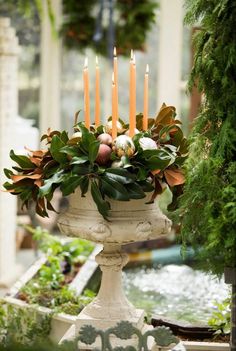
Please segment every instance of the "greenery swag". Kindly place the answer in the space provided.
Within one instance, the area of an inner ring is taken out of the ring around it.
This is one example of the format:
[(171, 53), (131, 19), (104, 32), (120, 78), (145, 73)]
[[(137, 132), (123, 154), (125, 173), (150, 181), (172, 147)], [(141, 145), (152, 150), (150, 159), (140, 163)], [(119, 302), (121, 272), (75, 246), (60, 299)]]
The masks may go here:
[(187, 179), (181, 202), (181, 210), (183, 218), (182, 227), (183, 243), (192, 245), (196, 248), (206, 268), (216, 273), (223, 273), (225, 266), (236, 267), (236, 261), (236, 135), (235, 131), (236, 111), (236, 33), (235, 29), (236, 9), (236, 2), (229, 0), (214, 0), (210, 1), (198, 0), (187, 0), (188, 11), (186, 17), (186, 22), (191, 25), (201, 20), (201, 28), (195, 35), (195, 57), (190, 82), (190, 89), (197, 81), (199, 90), (203, 92), (205, 97), (202, 109), (196, 121), (191, 137), (190, 155), (186, 163)]
[[(114, 4), (114, 20), (115, 44), (118, 54), (121, 55), (130, 56), (130, 49), (145, 51), (145, 43), (147, 35), (155, 21), (156, 16), (155, 11), (158, 5), (156, 0), (146, 0), (142, 1), (132, 0), (117, 0)], [(63, 3), (63, 12), (64, 18), (61, 30), (61, 34), (67, 47), (79, 50), (83, 50), (88, 47), (92, 48), (101, 55), (107, 57), (107, 38), (108, 28), (105, 23), (101, 23), (101, 38), (98, 43), (94, 40), (94, 36), (96, 29), (96, 25), (98, 14), (99, 1), (97, 0), (84, 1), (70, 0), (65, 0)], [(96, 7), (97, 11), (93, 11)]]
[(10, 158), (18, 164), (12, 168), (17, 174), (11, 170), (5, 169), (5, 174), (11, 181), (4, 184), (5, 189), (11, 193), (19, 196), (23, 204), (28, 206), (31, 199), (36, 203), (36, 211), (41, 217), (48, 216), (47, 210), (53, 210), (51, 202), (55, 189), (59, 187), (63, 195), (66, 196), (74, 192), (76, 188), (80, 187), (82, 197), (86, 194), (91, 184), (91, 193), (99, 211), (104, 218), (108, 217), (110, 206), (108, 198), (123, 201), (145, 198), (147, 192), (152, 192), (149, 203), (153, 202), (157, 195), (162, 193), (164, 182), (170, 187), (181, 187), (184, 182), (184, 178), (181, 168), (187, 154), (187, 142), (180, 127), (181, 122), (175, 118), (175, 107), (163, 105), (157, 117), (148, 119), (149, 128), (146, 132), (142, 130), (142, 114), (137, 115), (137, 134), (132, 138), (126, 135), (129, 128), (121, 119), (118, 123), (118, 137), (113, 141), (111, 135), (111, 129), (112, 123), (110, 118), (105, 126), (96, 127), (92, 124), (88, 130), (82, 122), (75, 124), (75, 132), (70, 139), (67, 132), (51, 131), (42, 136), (41, 140), (47, 140), (47, 149), (37, 151), (29, 151), (29, 155), (17, 155), (11, 149)]

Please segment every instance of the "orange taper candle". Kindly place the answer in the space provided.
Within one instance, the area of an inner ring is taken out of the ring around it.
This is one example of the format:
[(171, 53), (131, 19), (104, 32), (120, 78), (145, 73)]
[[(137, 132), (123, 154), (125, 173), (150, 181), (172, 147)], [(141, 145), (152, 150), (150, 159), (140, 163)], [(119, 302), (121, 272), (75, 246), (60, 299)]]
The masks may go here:
[(84, 102), (85, 120), (85, 125), (88, 129), (90, 126), (90, 106), (89, 89), (89, 82), (88, 65), (88, 60), (89, 59), (85, 58), (84, 68), (83, 72), (84, 88)]
[(143, 129), (145, 132), (148, 128), (148, 89), (149, 71), (149, 67), (147, 63), (146, 70), (144, 78), (144, 100), (143, 117)]
[(129, 136), (132, 137), (133, 137), (135, 133), (136, 121), (136, 73), (135, 54), (134, 56), (132, 49), (131, 51), (130, 70), (130, 111), (129, 116), (130, 114), (130, 119)]
[(112, 75), (112, 135), (113, 141), (117, 136), (117, 110), (116, 103), (117, 105), (116, 94), (116, 88), (114, 80), (114, 72)]
[(114, 47), (114, 53), (113, 64), (114, 76), (115, 92), (115, 97), (116, 95), (115, 99), (116, 101), (115, 105), (117, 118), (118, 118), (118, 62), (116, 50), (116, 47)]
[(100, 124), (100, 72), (98, 64), (98, 58), (96, 55), (96, 67), (95, 84), (95, 125), (97, 128)]

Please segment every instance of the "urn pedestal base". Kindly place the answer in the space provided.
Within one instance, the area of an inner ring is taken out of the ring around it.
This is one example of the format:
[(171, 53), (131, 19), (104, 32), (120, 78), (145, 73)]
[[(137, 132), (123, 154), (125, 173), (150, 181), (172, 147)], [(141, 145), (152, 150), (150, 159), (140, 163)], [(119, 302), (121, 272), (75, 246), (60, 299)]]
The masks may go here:
[[(128, 262), (128, 255), (122, 252), (121, 245), (104, 244), (103, 250), (96, 256), (96, 260), (102, 272), (102, 276), (101, 285), (97, 297), (87, 306), (82, 310), (77, 319), (75, 327), (75, 335), (78, 336), (81, 328), (86, 325), (92, 326), (97, 330), (107, 330), (110, 328), (117, 326), (118, 323), (122, 321), (128, 321), (143, 334), (148, 330), (154, 328), (144, 323), (145, 312), (141, 309), (137, 309), (129, 302), (124, 293), (122, 286), (122, 269)], [(124, 347), (129, 346), (138, 347), (138, 340), (137, 336), (133, 336), (132, 339), (124, 340), (117, 339), (114, 335), (110, 337), (112, 348), (120, 346)], [(91, 345), (89, 347), (81, 342), (78, 344), (80, 350), (88, 350), (101, 349), (101, 339), (97, 337), (96, 341)]]

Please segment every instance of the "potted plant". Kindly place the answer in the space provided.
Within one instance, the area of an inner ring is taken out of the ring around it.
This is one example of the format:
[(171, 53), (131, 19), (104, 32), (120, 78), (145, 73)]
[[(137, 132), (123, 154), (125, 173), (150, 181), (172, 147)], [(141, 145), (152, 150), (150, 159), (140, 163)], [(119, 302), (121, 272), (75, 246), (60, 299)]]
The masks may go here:
[(63, 196), (70, 195), (70, 205), (68, 211), (60, 217), (58, 223), (62, 232), (71, 236), (77, 236), (104, 244), (104, 250), (95, 258), (103, 272), (100, 290), (97, 297), (78, 315), (77, 328), (89, 323), (97, 327), (105, 328), (122, 320), (128, 320), (141, 329), (143, 328), (143, 311), (135, 309), (126, 298), (122, 290), (121, 277), (121, 269), (127, 262), (127, 255), (121, 252), (121, 245), (129, 242), (152, 239), (160, 235), (164, 235), (170, 230), (171, 222), (159, 209), (155, 199), (168, 185), (171, 189), (181, 187), (184, 182), (184, 176), (181, 167), (187, 155), (187, 142), (180, 127), (181, 122), (176, 120), (175, 107), (163, 105), (156, 118), (148, 118), (148, 130), (143, 130), (143, 114), (136, 115), (136, 129), (135, 134), (132, 138), (128, 136), (130, 126), (121, 120), (117, 121), (117, 128), (118, 136), (112, 140), (112, 123), (110, 118), (106, 125), (85, 127), (84, 123), (75, 123), (74, 133), (70, 138), (67, 132), (51, 131), (41, 137), (48, 143), (46, 149), (37, 151), (29, 151), (29, 156), (20, 156), (11, 151), (10, 156), (17, 164), (12, 170), (6, 169), (5, 174), (10, 180), (3, 185), (11, 194), (19, 196), (24, 206), (28, 206), (31, 200), (35, 203), (37, 213), (42, 216), (48, 216), (47, 210), (53, 210), (51, 199), (56, 188), (60, 188)]

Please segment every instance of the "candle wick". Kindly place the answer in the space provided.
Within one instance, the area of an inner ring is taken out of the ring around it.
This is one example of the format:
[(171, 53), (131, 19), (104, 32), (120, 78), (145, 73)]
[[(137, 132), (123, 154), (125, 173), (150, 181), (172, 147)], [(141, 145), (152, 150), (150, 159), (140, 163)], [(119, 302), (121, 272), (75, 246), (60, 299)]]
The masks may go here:
[(133, 61), (134, 53), (132, 48), (131, 51), (131, 61)]

